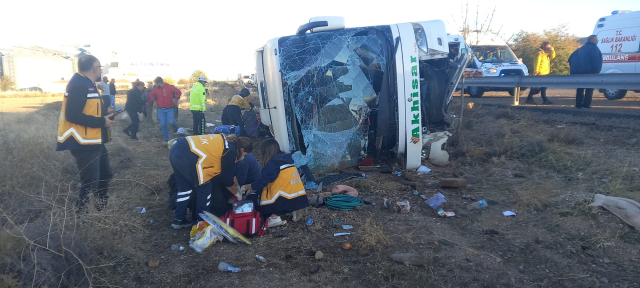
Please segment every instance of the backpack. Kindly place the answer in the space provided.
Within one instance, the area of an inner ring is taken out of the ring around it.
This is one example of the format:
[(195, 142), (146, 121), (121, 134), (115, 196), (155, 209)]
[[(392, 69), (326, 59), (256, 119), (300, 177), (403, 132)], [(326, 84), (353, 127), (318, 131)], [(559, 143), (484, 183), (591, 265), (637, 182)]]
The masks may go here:
[(244, 112), (243, 117), (244, 124), (245, 128), (245, 132), (247, 137), (258, 137), (259, 133), (259, 124), (256, 113), (252, 110), (248, 110)]
[(234, 209), (233, 209), (220, 218), (221, 220), (241, 234), (248, 237), (255, 236), (262, 236), (267, 232), (268, 218), (262, 216), (260, 212), (253, 208), (251, 212), (244, 212), (236, 213), (236, 207), (239, 207), (246, 203), (254, 203), (251, 201), (234, 202)]

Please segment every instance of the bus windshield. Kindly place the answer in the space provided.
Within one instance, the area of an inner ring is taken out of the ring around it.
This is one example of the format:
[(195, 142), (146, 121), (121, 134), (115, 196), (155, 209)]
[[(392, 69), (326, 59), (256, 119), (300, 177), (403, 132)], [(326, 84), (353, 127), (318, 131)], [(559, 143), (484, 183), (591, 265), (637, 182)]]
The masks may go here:
[(472, 46), (473, 51), (478, 60), (484, 63), (498, 63), (519, 62), (515, 55), (508, 46), (504, 45), (505, 46)]

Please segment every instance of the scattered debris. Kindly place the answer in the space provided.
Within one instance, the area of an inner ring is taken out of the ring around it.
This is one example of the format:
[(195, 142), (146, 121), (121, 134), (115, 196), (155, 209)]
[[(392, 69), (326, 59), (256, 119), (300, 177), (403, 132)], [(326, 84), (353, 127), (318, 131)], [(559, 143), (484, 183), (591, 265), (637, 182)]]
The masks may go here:
[(636, 202), (636, 201), (624, 198), (607, 196), (600, 194), (595, 194), (593, 203), (588, 206), (601, 206), (605, 208), (610, 211), (625, 222), (639, 230), (640, 230), (640, 203)]
[(631, 139), (627, 142), (631, 145), (635, 145), (637, 143), (637, 139), (635, 137), (634, 139)]
[(314, 224), (314, 222), (313, 218), (308, 218), (305, 223), (306, 223), (306, 225), (310, 226)]
[(177, 251), (183, 251), (184, 249), (184, 247), (178, 244), (173, 244), (171, 247), (172, 250)]
[(313, 195), (309, 201), (309, 204), (314, 207), (318, 208), (320, 206), (324, 203), (324, 197), (320, 195)]
[(403, 176), (402, 175), (402, 171), (395, 171), (394, 174), (399, 177)]
[(146, 213), (146, 208), (144, 207), (137, 207), (136, 206), (135, 211), (138, 213), (142, 214)]
[(406, 200), (404, 201), (395, 203), (398, 205), (399, 209), (399, 211), (397, 212), (404, 213), (409, 213), (410, 209), (410, 204), (408, 200)]
[(519, 178), (524, 178), (528, 177), (524, 174), (519, 172), (517, 172), (513, 174), (514, 177)]
[(510, 216), (516, 216), (516, 213), (511, 211), (505, 211), (504, 210), (503, 215), (507, 217)]
[(475, 196), (467, 194), (463, 194), (462, 197), (463, 199), (475, 201), (478, 199)]
[(607, 184), (609, 182), (608, 179), (601, 179), (601, 181), (603, 184)]
[(419, 191), (415, 190), (414, 190), (413, 194), (415, 195), (413, 196), (418, 196), (419, 195)]
[(351, 235), (351, 233), (347, 233), (349, 232), (345, 233), (334, 233), (334, 237), (340, 236)]
[(233, 266), (229, 264), (224, 262), (220, 262), (218, 268), (220, 271), (225, 272), (231, 272), (236, 273), (241, 272), (241, 268), (237, 267), (233, 267)]
[(421, 166), (417, 169), (418, 175), (423, 175), (427, 174), (431, 172), (431, 169), (423, 165)]
[(347, 250), (349, 250), (353, 248), (352, 244), (348, 242), (346, 242), (342, 244), (342, 249)]
[(341, 226), (341, 221), (337, 220), (333, 220), (332, 223), (333, 226), (337, 228), (340, 228)]
[(487, 207), (488, 205), (486, 201), (487, 200), (482, 199), (481, 200), (474, 202), (468, 205), (467, 204), (467, 209), (470, 210), (475, 210)]
[(468, 183), (466, 179), (458, 178), (444, 178), (440, 179), (440, 184), (442, 187), (455, 188), (465, 187), (469, 184)]
[(262, 257), (264, 256), (256, 255), (256, 257), (255, 255), (256, 259), (264, 263), (266, 263), (266, 258)]
[(324, 254), (320, 251), (317, 251), (315, 254), (315, 259), (319, 260), (324, 258)]
[(151, 267), (155, 267), (159, 266), (159, 259), (155, 258), (153, 259), (152, 259), (148, 262), (148, 266)]
[(455, 213), (451, 211), (444, 211), (444, 209), (443, 208), (439, 208), (437, 212), (439, 216), (444, 217), (454, 217), (455, 215)]
[(420, 266), (425, 267), (428, 262), (426, 257), (409, 253), (395, 253), (397, 254), (392, 254), (389, 256), (393, 261), (407, 265)]
[(430, 151), (428, 159), (432, 163), (436, 165), (443, 166), (449, 164), (449, 154), (444, 150), (448, 137), (452, 135), (451, 133), (444, 131), (446, 132), (441, 132), (433, 133), (428, 135), (429, 139), (423, 139), (423, 143), (427, 140), (430, 145)]
[(436, 210), (445, 203), (446, 203), (446, 200), (444, 195), (440, 193), (438, 193), (433, 196), (425, 201), (425, 203), (435, 210)]
[(476, 176), (472, 174), (466, 174), (465, 173), (464, 178), (475, 178)]
[(353, 229), (353, 226), (351, 225), (342, 225), (342, 229), (344, 230), (348, 230)]
[(343, 192), (348, 195), (355, 197), (359, 196), (358, 195), (358, 191), (354, 188), (350, 186), (344, 185), (336, 185), (332, 190), (332, 194), (342, 194)]
[(386, 198), (384, 198), (384, 203), (383, 203), (385, 208), (388, 208), (387, 201), (389, 200)]

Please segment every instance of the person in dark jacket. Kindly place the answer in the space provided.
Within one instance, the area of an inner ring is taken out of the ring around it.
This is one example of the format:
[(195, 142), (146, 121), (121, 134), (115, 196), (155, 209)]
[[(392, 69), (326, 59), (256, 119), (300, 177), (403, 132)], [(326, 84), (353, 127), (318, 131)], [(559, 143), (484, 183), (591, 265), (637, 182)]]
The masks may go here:
[(239, 154), (238, 160), (236, 164), (237, 170), (237, 185), (241, 186), (252, 183), (258, 180), (261, 174), (260, 170), (260, 166), (258, 162), (252, 152), (253, 144), (248, 138), (242, 137), (238, 139), (242, 142), (243, 146), (248, 148), (241, 148), (243, 154)]
[(246, 136), (244, 124), (241, 109), (251, 110), (253, 104), (249, 102), (247, 97), (250, 95), (250, 91), (246, 88), (243, 88), (238, 94), (233, 96), (226, 107), (224, 109), (221, 117), (221, 121), (223, 125), (231, 125), (240, 126), (239, 130), (240, 136)]
[(140, 122), (138, 113), (143, 112), (143, 108), (146, 104), (146, 100), (145, 102), (143, 92), (145, 90), (145, 86), (143, 82), (139, 82), (135, 83), (136, 86), (127, 92), (127, 100), (125, 105), (125, 109), (128, 115), (131, 120), (131, 124), (122, 131), (129, 136), (134, 140), (138, 140), (137, 136), (137, 132), (139, 127)]
[(67, 85), (59, 119), (57, 139), (57, 151), (69, 150), (74, 159), (79, 170), (79, 178), (82, 184), (79, 193), (79, 198), (76, 203), (77, 211), (83, 211), (91, 193), (97, 196), (95, 207), (99, 210), (107, 205), (109, 181), (112, 177), (112, 171), (109, 162), (109, 154), (104, 144), (110, 141), (109, 127), (112, 123), (113, 108), (101, 98), (94, 81), (100, 81), (101, 67), (100, 62), (94, 55), (83, 55), (78, 60), (78, 73), (74, 74)]
[(153, 103), (155, 102), (150, 99), (150, 94), (153, 89), (154, 89), (153, 84), (152, 82), (148, 82), (146, 88), (144, 92), (144, 96), (146, 101), (146, 105), (143, 113), (145, 118), (150, 122), (153, 123), (153, 116), (152, 118), (153, 112)]
[[(208, 134), (187, 137), (178, 139), (170, 150), (169, 158), (174, 174), (178, 190), (177, 195), (175, 217), (170, 228), (177, 229), (192, 227), (195, 221), (202, 220), (199, 214), (206, 210), (217, 216), (222, 216), (232, 208), (228, 199), (237, 195), (237, 188), (234, 182), (236, 175), (236, 162), (238, 155), (242, 155), (243, 148), (248, 149), (243, 143), (251, 142), (238, 139), (229, 142), (222, 134)], [(192, 218), (188, 221), (186, 217), (188, 207), (191, 206)], [(195, 203), (190, 205), (191, 197), (194, 197)]]
[[(570, 74), (599, 74), (602, 68), (603, 57), (601, 52), (597, 45), (598, 39), (596, 35), (592, 35), (588, 37), (588, 42), (584, 45), (572, 53), (569, 58), (568, 61), (570, 65)], [(576, 103), (575, 107), (579, 109), (586, 108), (591, 108), (592, 97), (594, 89), (592, 88), (577, 88), (576, 97)]]
[(299, 210), (308, 207), (309, 205), (305, 190), (298, 171), (290, 154), (282, 152), (277, 141), (273, 139), (269, 139), (262, 142), (260, 150), (263, 168), (259, 179), (252, 183), (244, 186), (245, 190), (249, 191), (253, 190), (258, 191), (255, 195), (259, 200), (259, 208), (261, 213), (266, 217), (270, 217), (268, 227), (273, 227), (286, 224), (279, 216)]
[(117, 93), (115, 85), (115, 79), (112, 78), (110, 81), (109, 85), (110, 99), (110, 106), (114, 107), (114, 108), (116, 107), (115, 98), (116, 93)]

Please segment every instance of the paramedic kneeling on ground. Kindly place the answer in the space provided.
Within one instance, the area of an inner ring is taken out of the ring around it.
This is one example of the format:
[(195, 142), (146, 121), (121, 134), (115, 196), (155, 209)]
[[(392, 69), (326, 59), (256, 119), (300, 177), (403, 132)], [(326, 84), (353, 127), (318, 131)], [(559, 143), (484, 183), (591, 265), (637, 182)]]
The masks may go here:
[(291, 155), (282, 152), (277, 141), (273, 139), (268, 139), (263, 142), (260, 149), (263, 168), (259, 179), (253, 183), (243, 186), (248, 191), (252, 190), (261, 191), (254, 195), (259, 196), (259, 209), (262, 214), (266, 216), (270, 216), (268, 227), (273, 227), (286, 224), (279, 216), (299, 210), (309, 206), (305, 190), (299, 174)]
[[(207, 135), (191, 136), (177, 140), (170, 150), (170, 162), (173, 169), (178, 190), (175, 217), (171, 226), (174, 230), (192, 226), (196, 220), (201, 220), (199, 213), (207, 211), (219, 216), (230, 210), (229, 198), (236, 196), (237, 190), (233, 182), (236, 175), (236, 161), (237, 155), (242, 155), (243, 145), (252, 143), (239, 138), (232, 142), (228, 141), (222, 134), (209, 134)], [(192, 196), (194, 197), (195, 205), (191, 204), (192, 212), (191, 222), (186, 219), (187, 210)]]
[[(239, 126), (239, 136), (246, 136), (246, 134), (241, 109), (245, 109), (248, 110), (252, 109), (253, 104), (249, 102), (247, 97), (250, 95), (250, 91), (246, 88), (243, 88), (238, 94), (233, 96), (226, 107), (224, 109), (221, 117), (221, 121), (223, 125), (232, 125)], [(232, 132), (236, 130), (232, 130)]]

